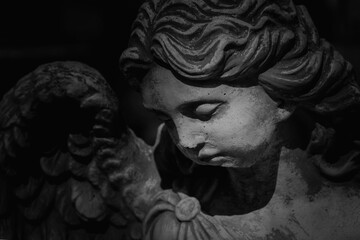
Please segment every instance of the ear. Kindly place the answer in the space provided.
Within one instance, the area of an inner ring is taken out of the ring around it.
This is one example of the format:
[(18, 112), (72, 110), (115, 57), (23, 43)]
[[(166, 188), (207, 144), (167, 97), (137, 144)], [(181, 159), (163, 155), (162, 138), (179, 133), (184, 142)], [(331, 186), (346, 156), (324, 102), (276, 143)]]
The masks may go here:
[(283, 103), (279, 103), (278, 108), (277, 114), (277, 118), (279, 122), (283, 121), (287, 119), (292, 115), (296, 108), (295, 104), (291, 104), (282, 102)]

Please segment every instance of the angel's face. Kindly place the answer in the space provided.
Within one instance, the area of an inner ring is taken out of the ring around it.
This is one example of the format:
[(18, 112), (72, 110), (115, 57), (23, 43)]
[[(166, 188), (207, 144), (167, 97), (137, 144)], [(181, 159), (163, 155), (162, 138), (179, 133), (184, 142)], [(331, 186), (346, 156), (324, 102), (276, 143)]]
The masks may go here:
[(221, 84), (214, 86), (202, 86), (190, 85), (179, 80), (166, 68), (156, 65), (151, 69), (142, 82), (141, 89), (144, 106), (157, 114), (160, 119), (164, 121), (173, 140), (181, 151), (189, 158), (198, 164), (228, 167), (238, 167), (243, 168), (251, 166), (261, 158), (265, 157), (277, 134), (276, 127), (283, 115), (277, 105), (265, 92), (261, 86), (240, 87)]

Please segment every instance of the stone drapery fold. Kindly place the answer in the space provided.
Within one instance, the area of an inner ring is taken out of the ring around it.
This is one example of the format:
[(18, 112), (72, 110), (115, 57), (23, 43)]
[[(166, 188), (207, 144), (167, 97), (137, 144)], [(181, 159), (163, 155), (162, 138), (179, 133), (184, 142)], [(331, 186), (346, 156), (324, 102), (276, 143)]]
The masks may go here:
[(145, 240), (207, 240), (211, 239), (222, 240), (235, 239), (235, 238), (229, 229), (225, 229), (218, 220), (211, 216), (204, 214), (201, 210), (199, 202), (196, 198), (190, 197), (180, 192), (176, 193), (170, 190), (166, 190), (159, 193), (155, 198), (155, 203), (153, 207), (149, 212), (144, 222), (143, 228), (144, 232)]

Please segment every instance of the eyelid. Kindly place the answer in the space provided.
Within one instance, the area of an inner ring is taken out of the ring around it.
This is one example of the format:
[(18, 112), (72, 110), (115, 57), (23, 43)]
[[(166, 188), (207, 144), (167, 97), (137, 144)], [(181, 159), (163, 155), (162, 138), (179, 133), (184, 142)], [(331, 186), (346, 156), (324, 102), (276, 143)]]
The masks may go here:
[(198, 119), (202, 121), (207, 121), (211, 119), (211, 118), (217, 110), (223, 103), (224, 102), (215, 101), (217, 102), (200, 102), (190, 103), (185, 106), (184, 105), (181, 109), (182, 114), (191, 118)]
[(198, 115), (209, 115), (214, 113), (217, 109), (220, 104), (221, 103), (204, 103), (199, 105), (194, 109), (194, 113)]

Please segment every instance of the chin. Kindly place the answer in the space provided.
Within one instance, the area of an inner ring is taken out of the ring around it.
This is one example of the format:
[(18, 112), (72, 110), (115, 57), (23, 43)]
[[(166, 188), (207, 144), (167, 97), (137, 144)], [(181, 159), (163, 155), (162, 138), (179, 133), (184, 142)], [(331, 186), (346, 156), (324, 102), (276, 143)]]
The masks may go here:
[(222, 164), (219, 166), (226, 168), (238, 168), (240, 167), (235, 164), (233, 163), (228, 162), (230, 163), (227, 162)]
[(243, 164), (239, 164), (239, 160), (232, 157), (224, 156), (216, 156), (218, 157), (214, 157), (206, 161), (202, 161), (197, 159), (193, 162), (195, 162), (200, 165), (213, 166), (229, 168), (241, 168), (241, 165)]

